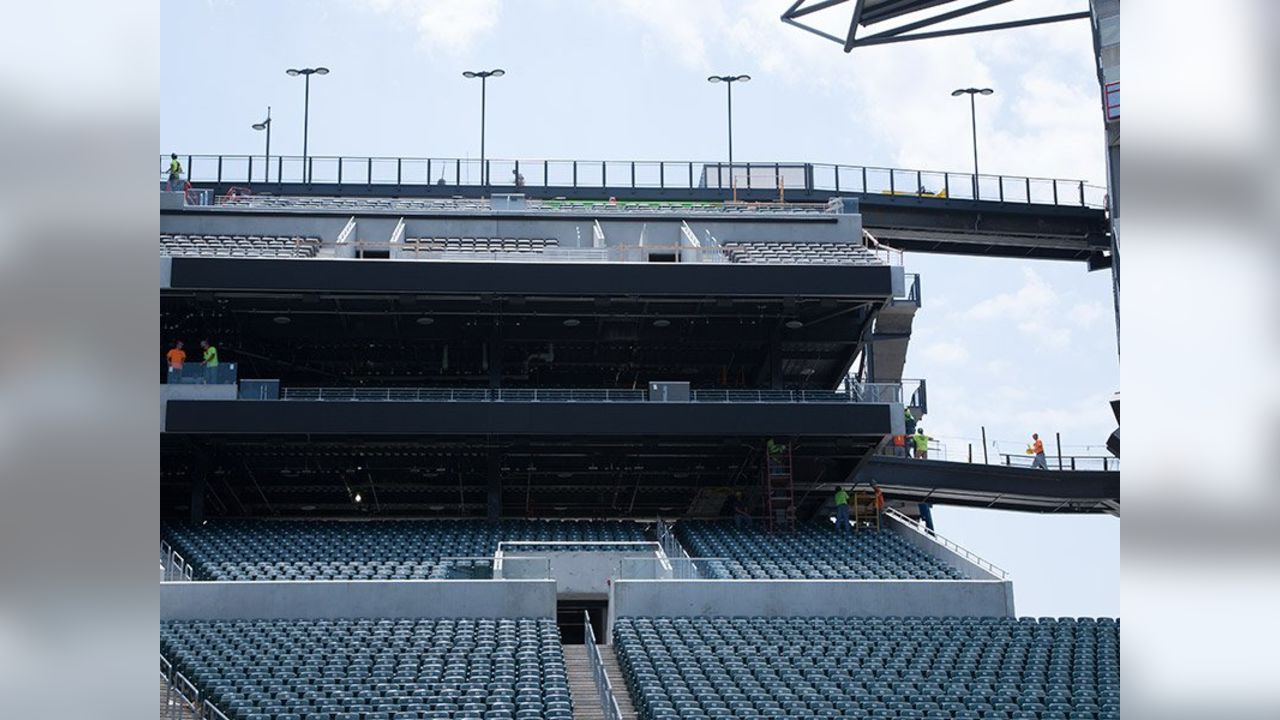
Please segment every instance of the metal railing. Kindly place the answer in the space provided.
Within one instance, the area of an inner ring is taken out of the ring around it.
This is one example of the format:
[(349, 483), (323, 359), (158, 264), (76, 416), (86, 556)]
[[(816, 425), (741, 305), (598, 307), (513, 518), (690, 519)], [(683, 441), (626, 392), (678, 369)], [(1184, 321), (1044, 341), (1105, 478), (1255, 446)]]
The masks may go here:
[[(299, 388), (282, 388), (280, 399), (287, 401), (386, 402), (547, 402), (558, 403), (577, 402), (610, 403), (649, 402), (648, 390), (626, 389), (539, 389), (435, 388)], [(901, 403), (903, 396), (903, 385), (891, 383), (850, 383), (837, 390), (696, 390), (691, 392), (689, 402), (708, 403)]]
[[(703, 161), (484, 160), (483, 174), (480, 160), (441, 158), (298, 156), (183, 155), (187, 181), (255, 185), (267, 189), (302, 184), (308, 185), (485, 187), (495, 190), (519, 191), (531, 188), (666, 189), (710, 190), (737, 193), (757, 189), (784, 197), (786, 192), (828, 192), (1104, 208), (1107, 201), (1106, 189), (1083, 181), (1024, 176), (991, 175), (964, 173), (821, 163), (786, 162), (736, 163), (724, 173), (724, 163)], [(160, 178), (167, 179), (168, 156), (160, 156)], [(517, 186), (515, 173), (525, 176), (523, 185)], [(268, 164), (274, 179), (268, 183)]]
[[(1120, 458), (1108, 455), (1054, 455), (1046, 454), (1046, 462), (1049, 470), (1092, 470), (1115, 471), (1120, 469)], [(1003, 460), (1000, 464), (1007, 466), (1030, 468), (1034, 459), (1034, 455), (1028, 455), (1024, 453), (996, 453)]]
[(1000, 580), (1006, 580), (1010, 577), (1006, 571), (991, 563), (975, 553), (940, 535), (927, 529), (922, 524), (891, 507), (886, 506), (884, 510), (885, 515), (908, 529), (917, 533), (937, 543), (943, 547), (977, 566)]
[(613, 688), (597, 644), (589, 613), (584, 610), (584, 635), (587, 651), (587, 655), (601, 708), (605, 720), (622, 720), (622, 715), (614, 693)]
[(723, 578), (728, 576), (728, 570), (736, 561), (726, 558), (693, 558), (686, 555), (682, 557), (676, 556), (623, 558), (618, 565), (618, 580), (689, 580)]
[(160, 558), (161, 578), (162, 582), (192, 581), (194, 572), (193, 567), (183, 556), (162, 540), (160, 548), (161, 554)]
[(691, 558), (675, 536), (671, 527), (666, 521), (659, 517), (656, 524), (655, 533), (663, 552), (667, 558), (681, 560), (687, 560)]
[(199, 720), (229, 720), (229, 717), (209, 700), (201, 697), (201, 693), (184, 675), (173, 668), (172, 662), (160, 655), (161, 678), (165, 684), (165, 706), (161, 720), (183, 720), (183, 718), (195, 718)]
[(895, 304), (915, 304), (918, 308), (921, 304), (920, 273), (905, 273), (905, 292), (901, 295), (895, 295), (892, 299)]
[(211, 367), (206, 366), (199, 362), (190, 362), (177, 369), (171, 367), (167, 369), (166, 383), (171, 384), (215, 384), (220, 385), (233, 384), (237, 383), (237, 362), (223, 362)]

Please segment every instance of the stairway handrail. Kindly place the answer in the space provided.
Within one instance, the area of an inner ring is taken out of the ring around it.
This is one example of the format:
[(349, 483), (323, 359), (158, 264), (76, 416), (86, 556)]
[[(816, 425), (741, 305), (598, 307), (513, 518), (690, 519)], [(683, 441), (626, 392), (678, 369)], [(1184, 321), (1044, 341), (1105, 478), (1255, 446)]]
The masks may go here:
[(621, 711), (613, 692), (612, 684), (604, 665), (594, 634), (589, 613), (584, 610), (584, 637), (593, 678), (605, 720), (622, 720)]
[(971, 562), (1000, 580), (1009, 580), (1009, 573), (973, 552), (939, 534), (921, 527), (919, 523), (894, 508), (886, 506), (884, 510), (884, 514), (904, 527), (920, 535), (937, 543), (952, 552)]

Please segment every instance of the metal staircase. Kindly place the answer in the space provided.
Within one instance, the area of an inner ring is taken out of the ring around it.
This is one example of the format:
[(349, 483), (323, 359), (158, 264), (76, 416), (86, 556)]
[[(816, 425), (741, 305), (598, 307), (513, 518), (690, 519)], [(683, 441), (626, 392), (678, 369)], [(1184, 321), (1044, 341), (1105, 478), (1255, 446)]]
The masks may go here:
[(770, 531), (789, 530), (794, 529), (796, 515), (791, 446), (789, 441), (780, 446), (766, 447), (763, 468), (763, 479), (766, 516), (766, 525)]

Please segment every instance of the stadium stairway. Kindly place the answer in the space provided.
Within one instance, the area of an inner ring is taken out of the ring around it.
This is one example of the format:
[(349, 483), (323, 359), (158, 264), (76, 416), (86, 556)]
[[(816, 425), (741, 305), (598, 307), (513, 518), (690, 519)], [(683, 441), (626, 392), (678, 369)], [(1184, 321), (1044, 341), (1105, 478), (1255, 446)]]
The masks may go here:
[(198, 720), (188, 707), (181, 702), (176, 693), (169, 686), (165, 680), (160, 679), (160, 720)]
[[(604, 714), (598, 700), (586, 644), (563, 645), (570, 692), (573, 699), (573, 715), (575, 720), (603, 720)], [(612, 645), (598, 645), (603, 663), (611, 681), (623, 720), (635, 720), (636, 713), (621, 672)]]

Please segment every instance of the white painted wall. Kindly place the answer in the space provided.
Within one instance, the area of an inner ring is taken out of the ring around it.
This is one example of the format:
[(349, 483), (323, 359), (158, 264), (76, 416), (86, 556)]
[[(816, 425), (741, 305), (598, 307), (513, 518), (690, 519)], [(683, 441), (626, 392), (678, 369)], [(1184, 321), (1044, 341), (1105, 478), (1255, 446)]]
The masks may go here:
[(959, 581), (945, 580), (614, 580), (610, 596), (608, 635), (611, 639), (613, 622), (617, 617), (638, 616), (754, 616), (781, 617), (972, 616), (1014, 617), (1012, 582), (988, 580)]
[(179, 620), (389, 618), (556, 617), (556, 585), (550, 580), (401, 580), (397, 581), (320, 581), (190, 582), (162, 583), (160, 589), (161, 620)]

